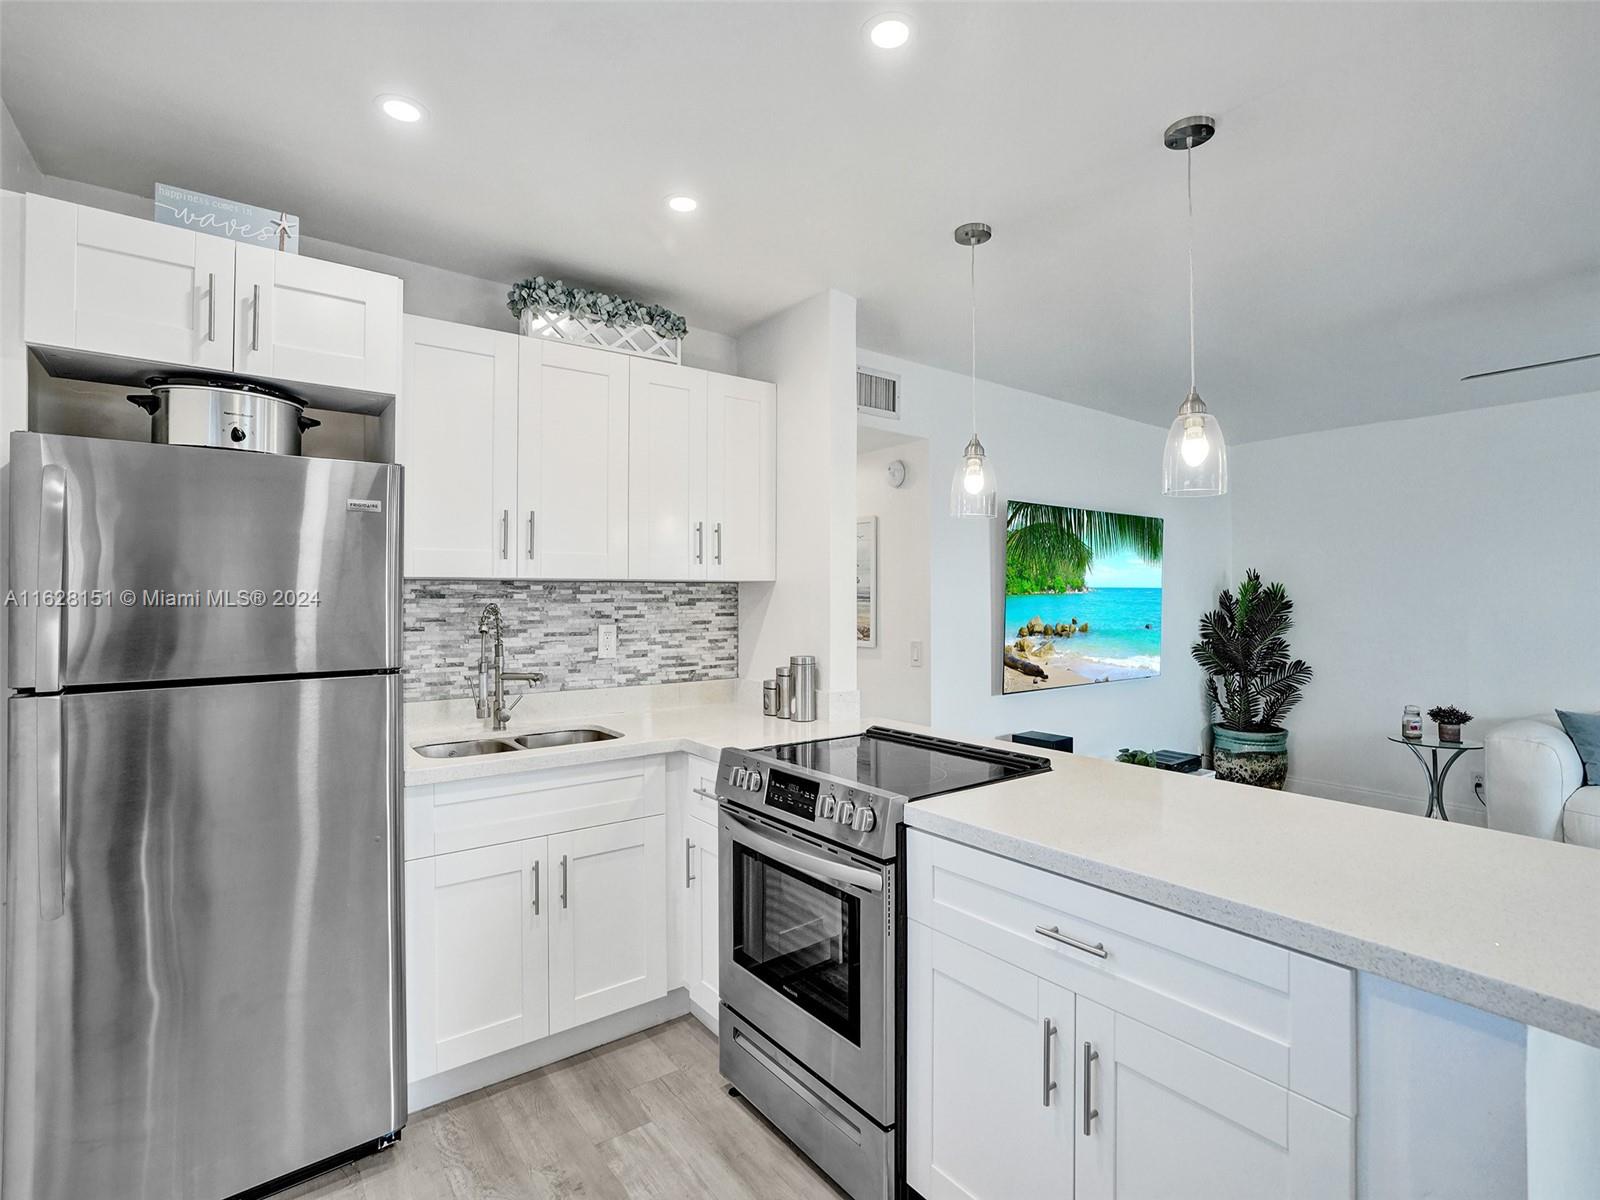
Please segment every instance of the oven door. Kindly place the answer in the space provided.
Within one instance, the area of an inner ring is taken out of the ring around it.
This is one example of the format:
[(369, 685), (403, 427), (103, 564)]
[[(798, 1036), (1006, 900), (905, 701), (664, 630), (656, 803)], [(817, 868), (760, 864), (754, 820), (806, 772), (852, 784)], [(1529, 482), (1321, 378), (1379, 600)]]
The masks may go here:
[(725, 803), (721, 808), (719, 861), (721, 918), (720, 998), (846, 1099), (882, 1125), (892, 1124), (892, 1052), (893, 980), (891, 867), (856, 857), (836, 847), (783, 828)]

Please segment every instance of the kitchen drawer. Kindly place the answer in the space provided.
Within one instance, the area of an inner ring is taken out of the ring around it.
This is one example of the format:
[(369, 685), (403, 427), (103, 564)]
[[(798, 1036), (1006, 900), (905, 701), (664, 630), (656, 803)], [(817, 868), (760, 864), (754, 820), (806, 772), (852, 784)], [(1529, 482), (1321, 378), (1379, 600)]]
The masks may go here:
[(406, 790), (406, 858), (415, 859), (663, 814), (665, 810), (665, 760), (655, 756), (568, 767), (557, 767), (470, 780), (411, 787)]
[[(1344, 1114), (1354, 1112), (1353, 986), (1349, 970), (1149, 904), (912, 829), (907, 837), (907, 912), (911, 918)], [(1101, 947), (1103, 955), (1046, 935), (1048, 929), (1085, 947)]]
[(716, 826), (718, 822), (716, 791), (719, 762), (688, 753), (685, 757), (686, 763), (687, 797), (687, 814)]

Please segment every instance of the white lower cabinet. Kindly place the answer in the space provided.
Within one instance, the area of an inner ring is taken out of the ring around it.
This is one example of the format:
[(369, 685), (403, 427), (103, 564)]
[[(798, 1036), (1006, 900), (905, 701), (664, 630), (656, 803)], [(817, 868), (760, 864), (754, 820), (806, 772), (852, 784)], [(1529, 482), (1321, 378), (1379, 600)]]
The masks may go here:
[(1073, 1153), (1070, 1049), (1073, 1039), (1073, 996), (1022, 970), (926, 926), (912, 922), (909, 947), (907, 1081), (907, 1181), (927, 1200), (1010, 1200), (1070, 1195)]
[(1020, 1196), (1088, 1200), (1347, 1200), (1354, 1195), (1353, 1015), (1347, 970), (1021, 864), (913, 831), (908, 838), (907, 1180), (927, 1200), (985, 1200)]
[(684, 823), (684, 895), (682, 911), (684, 930), (684, 980), (691, 1000), (703, 1014), (715, 1020), (719, 1004), (718, 977), (720, 957), (719, 913), (718, 826), (695, 816), (688, 816)]
[(664, 817), (654, 816), (550, 836), (549, 855), (555, 873), (550, 944), (550, 1031), (558, 1032), (644, 1003), (667, 993), (666, 913), (662, 904), (664, 861)]
[(547, 948), (549, 925), (549, 874), (544, 837), (413, 860), (406, 864), (406, 927), (408, 974), (408, 1066), (411, 1079), (423, 1078), (546, 1036), (548, 1032)]

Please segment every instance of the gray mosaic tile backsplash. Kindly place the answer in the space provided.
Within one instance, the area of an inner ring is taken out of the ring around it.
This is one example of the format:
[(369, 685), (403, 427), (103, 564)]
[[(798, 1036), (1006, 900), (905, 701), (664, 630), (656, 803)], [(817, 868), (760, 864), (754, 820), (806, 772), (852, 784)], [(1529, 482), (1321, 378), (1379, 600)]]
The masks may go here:
[[(479, 647), (476, 622), (483, 607), (493, 601), (503, 610), (507, 668), (542, 672), (547, 678), (538, 690), (574, 690), (735, 678), (738, 664), (738, 584), (732, 583), (550, 582), (468, 580), (412, 580), (405, 583), (403, 629), (405, 662), (404, 695), (407, 702), (475, 696)], [(617, 624), (618, 648), (615, 660), (598, 659), (596, 627), (601, 623)]]

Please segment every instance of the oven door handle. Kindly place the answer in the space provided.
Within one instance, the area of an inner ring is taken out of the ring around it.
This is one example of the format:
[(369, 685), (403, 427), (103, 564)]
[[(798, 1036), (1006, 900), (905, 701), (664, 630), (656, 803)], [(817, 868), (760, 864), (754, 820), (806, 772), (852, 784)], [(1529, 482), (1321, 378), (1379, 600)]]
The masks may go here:
[(884, 887), (882, 873), (837, 862), (831, 859), (804, 851), (773, 839), (763, 831), (732, 814), (724, 812), (727, 819), (740, 827), (758, 846), (759, 852), (776, 861), (825, 880), (874, 892), (882, 892)]

